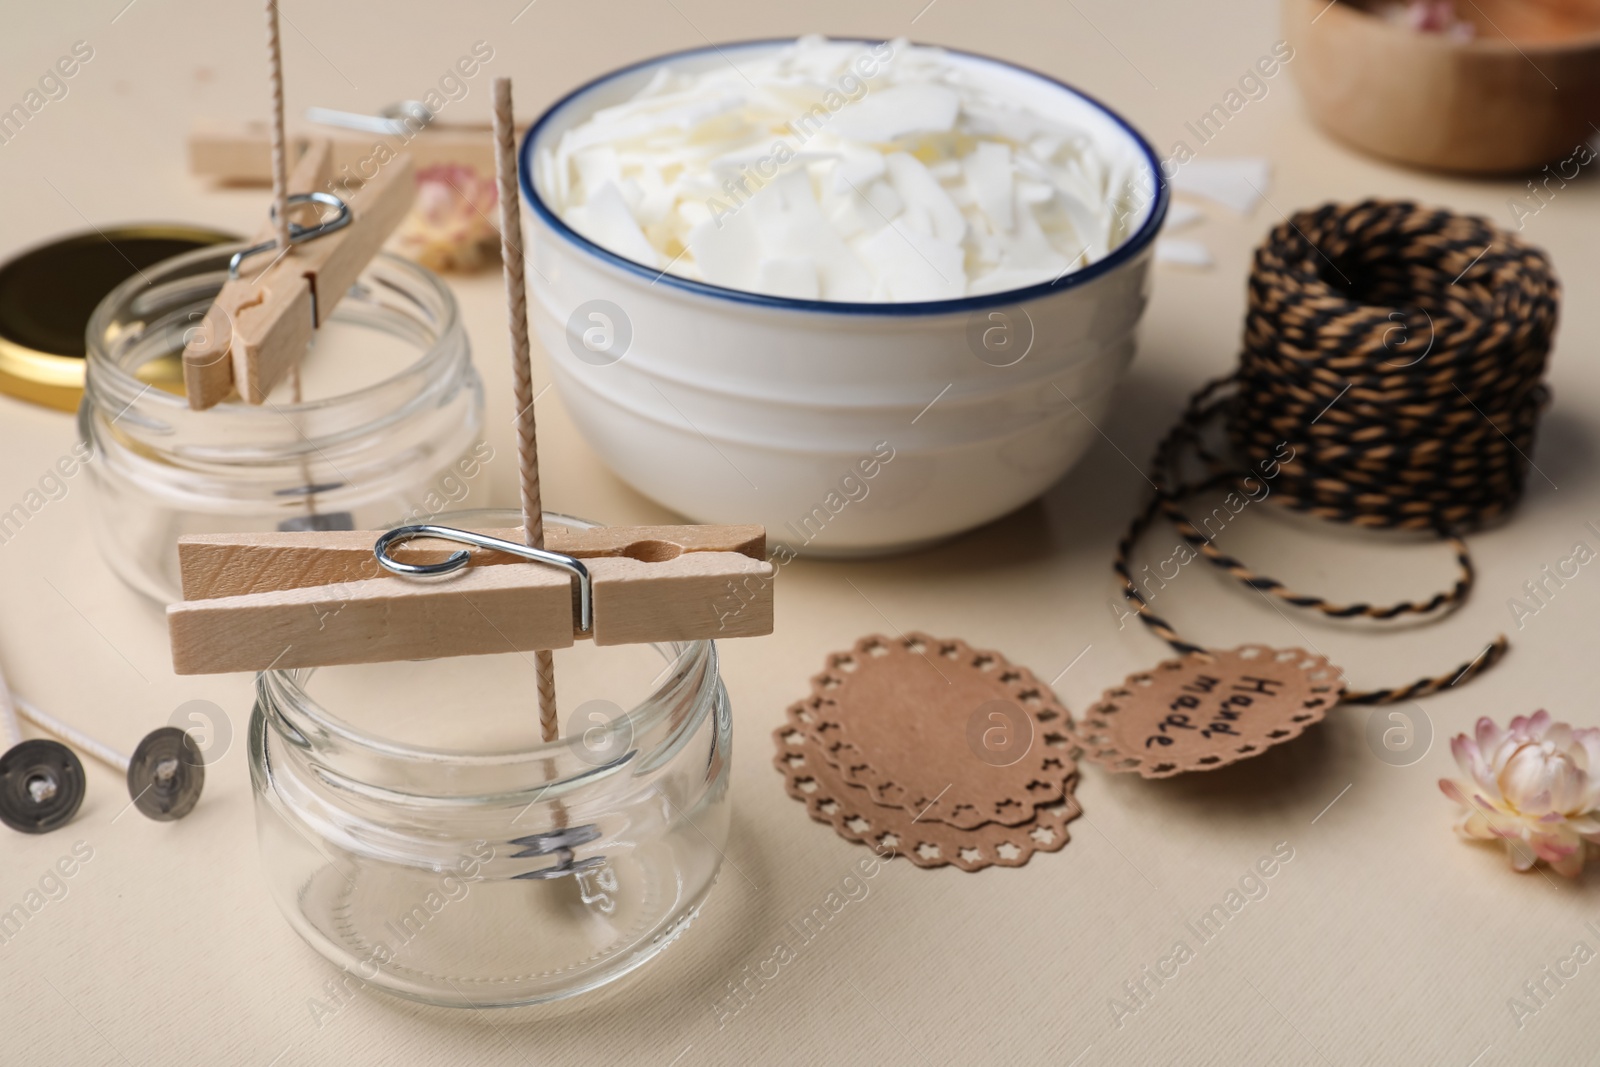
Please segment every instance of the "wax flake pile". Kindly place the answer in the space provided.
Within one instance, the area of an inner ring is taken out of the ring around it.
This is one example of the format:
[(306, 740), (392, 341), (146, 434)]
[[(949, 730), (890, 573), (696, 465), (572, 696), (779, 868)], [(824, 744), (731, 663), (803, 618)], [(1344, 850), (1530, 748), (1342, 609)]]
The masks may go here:
[(794, 298), (857, 302), (927, 301), (1009, 290), (1055, 279), (1105, 256), (1139, 226), (1153, 190), (1139, 185), (1140, 161), (1131, 141), (1087, 121), (1081, 127), (1037, 113), (1003, 90), (996, 74), (935, 49), (898, 41), (870, 44), (807, 37), (786, 48), (753, 57), (740, 52), (694, 70), (664, 67), (630, 100), (599, 111), (537, 156), (536, 179), (541, 194), (573, 229), (606, 249), (654, 269), (726, 287)]

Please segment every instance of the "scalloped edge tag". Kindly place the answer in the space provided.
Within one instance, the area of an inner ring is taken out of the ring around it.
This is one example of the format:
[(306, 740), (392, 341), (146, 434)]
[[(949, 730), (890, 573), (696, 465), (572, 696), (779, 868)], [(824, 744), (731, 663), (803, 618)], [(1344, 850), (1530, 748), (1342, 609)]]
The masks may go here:
[(1056, 802), (1077, 770), (1064, 729), (1071, 715), (1050, 689), (1029, 670), (995, 651), (975, 649), (963, 640), (910, 632), (896, 638), (873, 634), (859, 639), (850, 650), (829, 654), (826, 669), (813, 676), (804, 725), (819, 751), (848, 783), (864, 788), (876, 804), (902, 808), (924, 820), (935, 820), (969, 831), (992, 822), (1014, 826), (1029, 823), (1038, 805)]
[(777, 750), (772, 763), (785, 777), (787, 794), (804, 803), (812, 819), (831, 826), (844, 839), (903, 856), (920, 868), (951, 866), (971, 873), (990, 867), (1021, 867), (1036, 853), (1061, 851), (1071, 838), (1066, 825), (1083, 813), (1073, 793), (1078, 778), (1074, 774), (1054, 801), (1036, 805), (1034, 817), (1015, 827), (992, 822), (968, 831), (935, 820), (921, 819), (903, 808), (875, 804), (866, 789), (845, 780), (838, 769), (826, 759), (799, 717), (807, 702), (790, 706), (786, 724), (773, 731)]
[(1246, 645), (1230, 650), (1199, 653), (1164, 661), (1153, 669), (1130, 674), (1121, 685), (1106, 690), (1101, 699), (1068, 728), (1086, 758), (1111, 771), (1158, 779), (1188, 772), (1220, 769), (1297, 737), (1338, 703), (1344, 689), (1343, 672), (1321, 655), (1298, 649), (1277, 649), (1262, 645)]

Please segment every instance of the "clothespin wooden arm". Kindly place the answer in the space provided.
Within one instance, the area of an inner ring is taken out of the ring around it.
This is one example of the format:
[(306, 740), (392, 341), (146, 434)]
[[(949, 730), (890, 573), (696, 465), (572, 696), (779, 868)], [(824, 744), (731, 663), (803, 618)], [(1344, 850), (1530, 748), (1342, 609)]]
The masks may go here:
[[(375, 560), (374, 543), (383, 531), (298, 531), (184, 536), (178, 543), (182, 595), (188, 601), (391, 577)], [(545, 529), (548, 550), (586, 560), (604, 557), (626, 557), (647, 562), (662, 562), (690, 552), (738, 553), (759, 561), (765, 559), (765, 531), (761, 525), (710, 525), (577, 528), (552, 524)], [(438, 563), (462, 549), (473, 554), (471, 566), (527, 563), (515, 556), (422, 537), (396, 546), (393, 557), (408, 563)], [(486, 529), (477, 532), (511, 542), (521, 541), (520, 529)]]
[(568, 647), (574, 643), (570, 581), (564, 574), (529, 564), (524, 567), (471, 567), (442, 580), (408, 581), (383, 578), (177, 603), (167, 609), (174, 670), (179, 674), (214, 673), (429, 658)]
[[(488, 124), (449, 123), (438, 121), (408, 137), (362, 133), (317, 127), (314, 135), (303, 129), (289, 134), (290, 155), (316, 137), (332, 143), (332, 171), (342, 180), (363, 181), (373, 170), (377, 159), (407, 151), (418, 168), (449, 164), (468, 166), (486, 176), (495, 172), (493, 141)], [(198, 123), (188, 137), (188, 160), (190, 173), (226, 184), (263, 185), (271, 182), (269, 125), (260, 121)]]
[(414, 169), (409, 156), (401, 156), (388, 163), (376, 177), (353, 192), (340, 193), (352, 212), (352, 222), (345, 228), (300, 245), (266, 270), (262, 283), (267, 295), (258, 305), (247, 306), (235, 323), (232, 354), (235, 386), (246, 403), (261, 404), (305, 353), (314, 328), (320, 328), (409, 210), (415, 195)]
[[(584, 636), (606, 645), (762, 635), (772, 631), (773, 565), (763, 560), (764, 534), (760, 527), (550, 528), (547, 548), (585, 560), (592, 584), (595, 623), (590, 634), (577, 634), (573, 579), (558, 570), (494, 552), (478, 553), (470, 565), (444, 578), (418, 579), (388, 574), (373, 562), (373, 533), (323, 532), (184, 538), (179, 544), (185, 591), (205, 594), (168, 607), (175, 670), (183, 675), (565, 648)], [(438, 562), (461, 546), (417, 541), (395, 551), (408, 562)]]
[[(409, 155), (390, 158), (358, 189), (341, 188), (337, 195), (347, 204), (352, 220), (342, 228), (282, 250), (260, 253), (266, 267), (246, 259), (239, 278), (226, 281), (197, 336), (185, 347), (185, 380), (190, 406), (201, 411), (226, 398), (235, 389), (246, 402), (260, 405), (303, 355), (312, 337), (408, 211), (415, 196), (414, 168)], [(330, 191), (332, 147), (326, 140), (311, 143), (290, 177), (290, 193)]]

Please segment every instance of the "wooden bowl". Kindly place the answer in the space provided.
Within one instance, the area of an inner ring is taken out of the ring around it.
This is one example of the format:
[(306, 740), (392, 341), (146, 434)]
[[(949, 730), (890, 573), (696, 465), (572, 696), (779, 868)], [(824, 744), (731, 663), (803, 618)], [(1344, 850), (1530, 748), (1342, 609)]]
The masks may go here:
[(1600, 124), (1600, 0), (1473, 0), (1457, 3), (1457, 15), (1474, 26), (1474, 38), (1462, 41), (1441, 33), (1416, 31), (1374, 12), (1371, 0), (1284, 0), (1285, 33), (1294, 51), (1290, 65), (1315, 120), (1330, 134), (1371, 155), (1422, 168), (1485, 174), (1524, 171), (1578, 154), (1578, 166), (1593, 156), (1583, 145), (1599, 132), (1591, 123)]

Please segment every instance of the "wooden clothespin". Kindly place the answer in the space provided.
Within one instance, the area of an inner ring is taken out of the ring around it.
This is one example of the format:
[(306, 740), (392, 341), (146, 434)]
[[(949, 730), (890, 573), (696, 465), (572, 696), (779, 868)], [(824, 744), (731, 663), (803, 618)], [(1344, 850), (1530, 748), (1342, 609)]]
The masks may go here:
[[(758, 636), (773, 632), (773, 564), (765, 561), (765, 532), (761, 526), (665, 526), (577, 529), (553, 526), (546, 530), (546, 552), (581, 562), (582, 578), (525, 557), (522, 530), (488, 530), (475, 533), (504, 542), (499, 551), (426, 536), (404, 541), (375, 532), (332, 531), (188, 536), (178, 541), (183, 601), (167, 608), (174, 668), (178, 674), (213, 673), (557, 649), (588, 638), (602, 645)], [(388, 565), (439, 568), (454, 557), (462, 562), (444, 577), (410, 576), (384, 569)]]
[[(290, 134), (291, 151), (301, 152), (314, 140), (326, 140), (331, 147), (331, 172), (343, 182), (360, 181), (381, 159), (404, 152), (410, 154), (418, 168), (447, 164), (465, 165), (485, 175), (494, 174), (494, 147), (489, 125), (435, 121), (411, 134), (373, 134), (316, 125)], [(239, 123), (207, 122), (197, 124), (188, 137), (188, 165), (191, 174), (229, 185), (263, 185), (271, 181), (270, 129), (260, 120)]]
[[(340, 197), (349, 211), (349, 221), (339, 228), (293, 246), (260, 271), (226, 281), (201, 327), (182, 355), (189, 406), (204, 411), (236, 391), (246, 402), (260, 405), (297, 362), (339, 301), (409, 210), (416, 190), (412, 161), (403, 155), (387, 163), (373, 180)], [(327, 190), (331, 173), (331, 148), (327, 142), (312, 142), (288, 181), (296, 196)], [(264, 231), (258, 245), (264, 258), (273, 248), (270, 231)]]
[[(403, 154), (389, 160), (357, 190), (333, 194), (332, 143), (322, 141), (309, 144), (291, 176), (286, 174), (288, 150), (283, 132), (282, 76), (275, 3), (267, 1), (269, 71), (273, 105), (270, 160), (274, 182), (273, 218), (256, 243), (235, 257), (225, 284), (183, 353), (186, 394), (191, 409), (206, 410), (236, 391), (247, 403), (261, 404), (279, 383), (294, 372), (314, 334), (409, 210), (416, 192), (412, 158)], [(334, 215), (314, 225), (295, 227), (289, 219), (290, 209), (311, 202), (336, 209)], [(244, 266), (257, 256), (267, 264), (246, 277)]]

